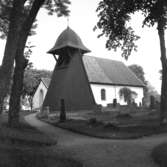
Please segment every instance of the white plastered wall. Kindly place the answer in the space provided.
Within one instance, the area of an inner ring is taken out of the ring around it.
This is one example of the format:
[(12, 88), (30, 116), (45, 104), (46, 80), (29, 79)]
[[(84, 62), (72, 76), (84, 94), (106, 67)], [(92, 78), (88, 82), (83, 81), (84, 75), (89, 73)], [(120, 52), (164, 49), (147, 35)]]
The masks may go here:
[(42, 81), (41, 81), (33, 97), (33, 109), (39, 109), (41, 106), (43, 102), (43, 101), (41, 101), (40, 92), (42, 89), (43, 93), (43, 100), (44, 100), (45, 97), (47, 92), (47, 88), (45, 86)]
[[(107, 106), (107, 104), (112, 103), (113, 103), (113, 99), (116, 98), (118, 103), (122, 104), (120, 105), (125, 105), (124, 99), (120, 99), (119, 94), (119, 90), (124, 87), (126, 87), (137, 93), (137, 97), (135, 98), (135, 102), (139, 105), (141, 102), (142, 104), (143, 92), (143, 88), (141, 87), (124, 86), (118, 86), (108, 85), (94, 84), (90, 84), (95, 100), (97, 104), (101, 104), (103, 106)], [(106, 98), (105, 100), (101, 100), (101, 89), (105, 89), (106, 93)]]

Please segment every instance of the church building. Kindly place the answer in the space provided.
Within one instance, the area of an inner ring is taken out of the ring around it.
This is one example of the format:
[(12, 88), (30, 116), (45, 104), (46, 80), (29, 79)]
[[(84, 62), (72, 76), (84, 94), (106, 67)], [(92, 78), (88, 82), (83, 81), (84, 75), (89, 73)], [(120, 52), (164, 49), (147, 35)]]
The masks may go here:
[(65, 100), (65, 106), (66, 110), (70, 111), (83, 110), (90, 110), (94, 108), (97, 104), (101, 104), (103, 106), (113, 103), (113, 99), (117, 99), (117, 102), (121, 104), (126, 104), (124, 99), (120, 98), (119, 93), (120, 89), (125, 87), (130, 89), (136, 93), (135, 101), (138, 105), (142, 103), (144, 83), (140, 81), (130, 69), (121, 62), (113, 60), (94, 57), (85, 55), (85, 54), (91, 52), (82, 42), (79, 36), (68, 26), (60, 35), (57, 40), (53, 48), (48, 51), (48, 53), (53, 55), (55, 59), (56, 63), (55, 68), (53, 72), (51, 80), (46, 96), (44, 100), (43, 107), (49, 106), (50, 110), (53, 111), (60, 110), (60, 100), (63, 99)]

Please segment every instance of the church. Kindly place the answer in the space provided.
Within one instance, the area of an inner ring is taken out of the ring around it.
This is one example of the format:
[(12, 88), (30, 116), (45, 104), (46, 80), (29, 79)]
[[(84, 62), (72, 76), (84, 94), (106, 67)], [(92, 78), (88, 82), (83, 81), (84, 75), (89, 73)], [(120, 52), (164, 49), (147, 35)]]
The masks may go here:
[(106, 106), (112, 103), (115, 98), (118, 103), (122, 105), (126, 104), (123, 98), (120, 97), (119, 94), (120, 89), (126, 87), (133, 91), (137, 94), (134, 98), (136, 103), (138, 104), (142, 103), (144, 83), (136, 77), (134, 73), (125, 65), (122, 62), (113, 60), (94, 57), (85, 55), (91, 51), (82, 43), (82, 41), (79, 36), (68, 26), (59, 36), (56, 41), (55, 45), (47, 53), (52, 54), (56, 62), (56, 64), (52, 76), (50, 84), (43, 103), (43, 107), (49, 107), (51, 111), (55, 111), (60, 110), (60, 100), (64, 99), (65, 103), (65, 107), (67, 111), (92, 110), (98, 105)]

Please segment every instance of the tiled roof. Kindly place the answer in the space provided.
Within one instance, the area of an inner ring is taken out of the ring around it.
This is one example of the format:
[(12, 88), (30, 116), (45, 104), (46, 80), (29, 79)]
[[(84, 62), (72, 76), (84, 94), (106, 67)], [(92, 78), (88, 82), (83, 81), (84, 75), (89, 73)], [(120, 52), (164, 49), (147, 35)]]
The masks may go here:
[(137, 86), (141, 87), (145, 86), (143, 82), (137, 78), (135, 74), (124, 64), (122, 62), (108, 59), (99, 58), (91, 56), (83, 56), (83, 60), (84, 64), (88, 77), (89, 82), (103, 84), (123, 85), (128, 86)]
[(44, 84), (46, 88), (48, 88), (51, 80), (50, 78), (41, 78), (41, 80)]

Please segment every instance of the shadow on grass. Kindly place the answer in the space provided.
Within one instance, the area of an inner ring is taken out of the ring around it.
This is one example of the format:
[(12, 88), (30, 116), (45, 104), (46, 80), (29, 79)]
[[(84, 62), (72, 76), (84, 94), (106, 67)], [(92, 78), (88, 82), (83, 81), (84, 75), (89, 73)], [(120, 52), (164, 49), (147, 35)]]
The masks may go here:
[(57, 142), (55, 139), (40, 132), (35, 128), (31, 126), (24, 120), (24, 116), (30, 113), (21, 113), (19, 126), (16, 128), (10, 128), (7, 123), (7, 114), (1, 115), (0, 124), (0, 167), (82, 167), (81, 163), (70, 158), (67, 158), (62, 155), (58, 155), (53, 152), (48, 150), (51, 147), (42, 147), (45, 146), (51, 146), (56, 144)]
[(18, 126), (14, 128), (9, 127), (8, 123), (7, 122), (8, 115), (6, 114), (1, 115), (0, 120), (0, 141), (6, 143), (12, 144), (16, 144), (32, 146), (36, 147), (45, 146), (49, 146), (57, 144), (57, 141), (53, 138), (50, 136), (48, 136), (39, 131), (35, 128), (29, 125), (24, 119), (25, 114), (27, 115), (28, 113), (23, 113), (23, 111), (20, 115), (20, 122)]
[(167, 143), (164, 143), (160, 144), (154, 148), (153, 149), (151, 155), (152, 159), (153, 157), (154, 162), (160, 165), (160, 167), (167, 167)]
[(56, 155), (50, 155), (42, 154), (39, 150), (35, 150), (31, 149), (27, 150), (11, 149), (1, 149), (0, 154), (0, 166), (3, 167), (82, 167), (82, 165), (81, 163), (74, 160), (60, 157)]

